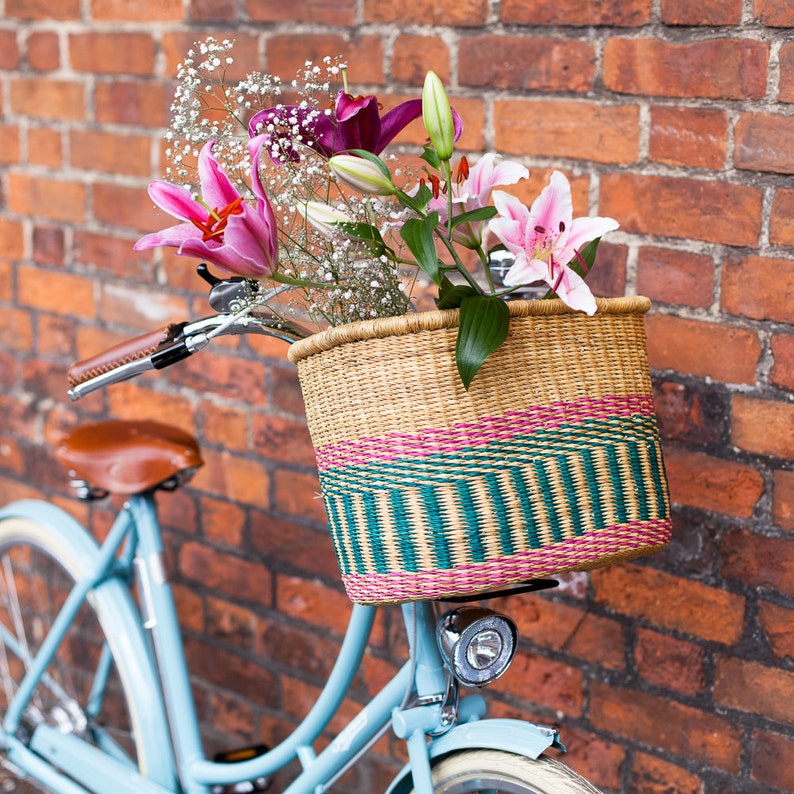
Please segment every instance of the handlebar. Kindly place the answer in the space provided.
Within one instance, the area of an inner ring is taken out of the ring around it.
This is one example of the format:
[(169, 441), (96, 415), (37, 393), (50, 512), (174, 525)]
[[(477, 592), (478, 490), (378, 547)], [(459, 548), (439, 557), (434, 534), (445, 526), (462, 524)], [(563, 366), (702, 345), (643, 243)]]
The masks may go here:
[(153, 370), (160, 370), (186, 358), (205, 348), (216, 335), (256, 333), (271, 336), (291, 343), (308, 335), (306, 331), (264, 308), (267, 301), (280, 291), (262, 292), (259, 283), (237, 277), (221, 280), (211, 275), (205, 265), (199, 265), (199, 274), (211, 284), (209, 303), (219, 313), (191, 322), (175, 323), (128, 340), (72, 365), (68, 373), (68, 397), (74, 401), (108, 386)]

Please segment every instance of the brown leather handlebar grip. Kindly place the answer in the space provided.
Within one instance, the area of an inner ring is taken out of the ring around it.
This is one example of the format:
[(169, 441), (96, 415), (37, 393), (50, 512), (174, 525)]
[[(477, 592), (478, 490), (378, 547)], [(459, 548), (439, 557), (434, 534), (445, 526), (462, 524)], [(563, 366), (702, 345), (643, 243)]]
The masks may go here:
[(163, 328), (122, 342), (96, 355), (73, 364), (68, 373), (69, 384), (72, 388), (89, 380), (119, 367), (125, 364), (145, 358), (155, 352), (165, 343), (173, 340), (178, 324), (171, 324)]

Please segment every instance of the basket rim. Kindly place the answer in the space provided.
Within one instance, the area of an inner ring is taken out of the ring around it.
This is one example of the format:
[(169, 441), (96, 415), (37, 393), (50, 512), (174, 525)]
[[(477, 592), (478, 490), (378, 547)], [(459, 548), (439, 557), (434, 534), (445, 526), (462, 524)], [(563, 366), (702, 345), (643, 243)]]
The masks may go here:
[[(346, 343), (393, 336), (407, 335), (421, 331), (434, 331), (458, 326), (459, 309), (449, 309), (412, 313), (391, 317), (384, 317), (354, 322), (329, 328), (293, 343), (287, 351), (288, 359), (295, 364), (310, 356), (330, 350)], [(547, 300), (513, 301), (507, 302), (511, 317), (539, 317), (581, 313), (558, 299)], [(608, 298), (596, 298), (596, 315), (615, 314), (644, 314), (651, 309), (651, 300), (643, 295)]]

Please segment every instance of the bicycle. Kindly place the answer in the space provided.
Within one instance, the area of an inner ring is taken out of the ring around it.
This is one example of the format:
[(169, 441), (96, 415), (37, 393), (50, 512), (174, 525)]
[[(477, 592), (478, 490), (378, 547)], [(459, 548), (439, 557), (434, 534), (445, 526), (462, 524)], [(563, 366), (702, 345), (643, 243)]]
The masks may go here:
[[(119, 495), (126, 500), (101, 545), (72, 517), (52, 504), (34, 500), (17, 501), (0, 510), (0, 671), (4, 707), (0, 743), (6, 764), (56, 793), (217, 794), (266, 790), (272, 774), (298, 758), (303, 768), (285, 790), (286, 794), (326, 792), (390, 727), (407, 745), (408, 761), (388, 789), (389, 794), (499, 791), (514, 794), (598, 794), (597, 789), (556, 760), (542, 754), (550, 748), (564, 749), (557, 729), (518, 720), (486, 718), (486, 704), (478, 689), (504, 674), (516, 652), (517, 634), (513, 620), (484, 607), (451, 603), (441, 615), (441, 605), (429, 601), (401, 605), (411, 654), (400, 671), (319, 754), (312, 747), (341, 705), (361, 662), (378, 607), (354, 605), (338, 658), (319, 697), (301, 724), (278, 746), (242, 748), (211, 760), (204, 757), (175, 608), (164, 564), (154, 493), (178, 487), (201, 465), (200, 447), (190, 434), (156, 422), (111, 421), (75, 428), (55, 451), (84, 500)], [(266, 333), (290, 342), (299, 330), (254, 306), (255, 283), (239, 278), (217, 279), (202, 265), (199, 271), (210, 284), (211, 316), (146, 334), (74, 366), (71, 373), (73, 399), (153, 369), (161, 369), (203, 349), (215, 336), (232, 333)], [(553, 586), (555, 581), (541, 580), (516, 588), (522, 592)]]

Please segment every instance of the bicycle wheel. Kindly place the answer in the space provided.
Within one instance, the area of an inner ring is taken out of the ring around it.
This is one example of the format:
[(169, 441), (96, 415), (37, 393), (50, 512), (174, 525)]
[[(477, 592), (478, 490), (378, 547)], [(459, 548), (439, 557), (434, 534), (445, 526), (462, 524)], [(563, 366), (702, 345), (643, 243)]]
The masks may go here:
[(564, 765), (550, 758), (542, 757), (536, 760), (498, 750), (479, 749), (456, 752), (442, 759), (433, 769), (434, 794), (472, 794), (476, 792), (495, 794), (602, 794), (595, 787)]
[[(75, 735), (146, 776), (149, 758), (163, 783), (162, 763), (159, 759), (168, 741), (165, 725), (150, 716), (150, 691), (141, 688), (155, 685), (150, 665), (139, 660), (144, 645), (124, 631), (130, 620), (126, 590), (117, 582), (107, 582), (89, 594), (23, 713), (15, 736), (27, 744), (38, 725), (45, 724)], [(88, 535), (25, 517), (0, 518), (0, 709), (3, 714), (76, 580), (83, 578), (93, 566), (98, 549)], [(130, 695), (137, 690), (139, 698)]]

